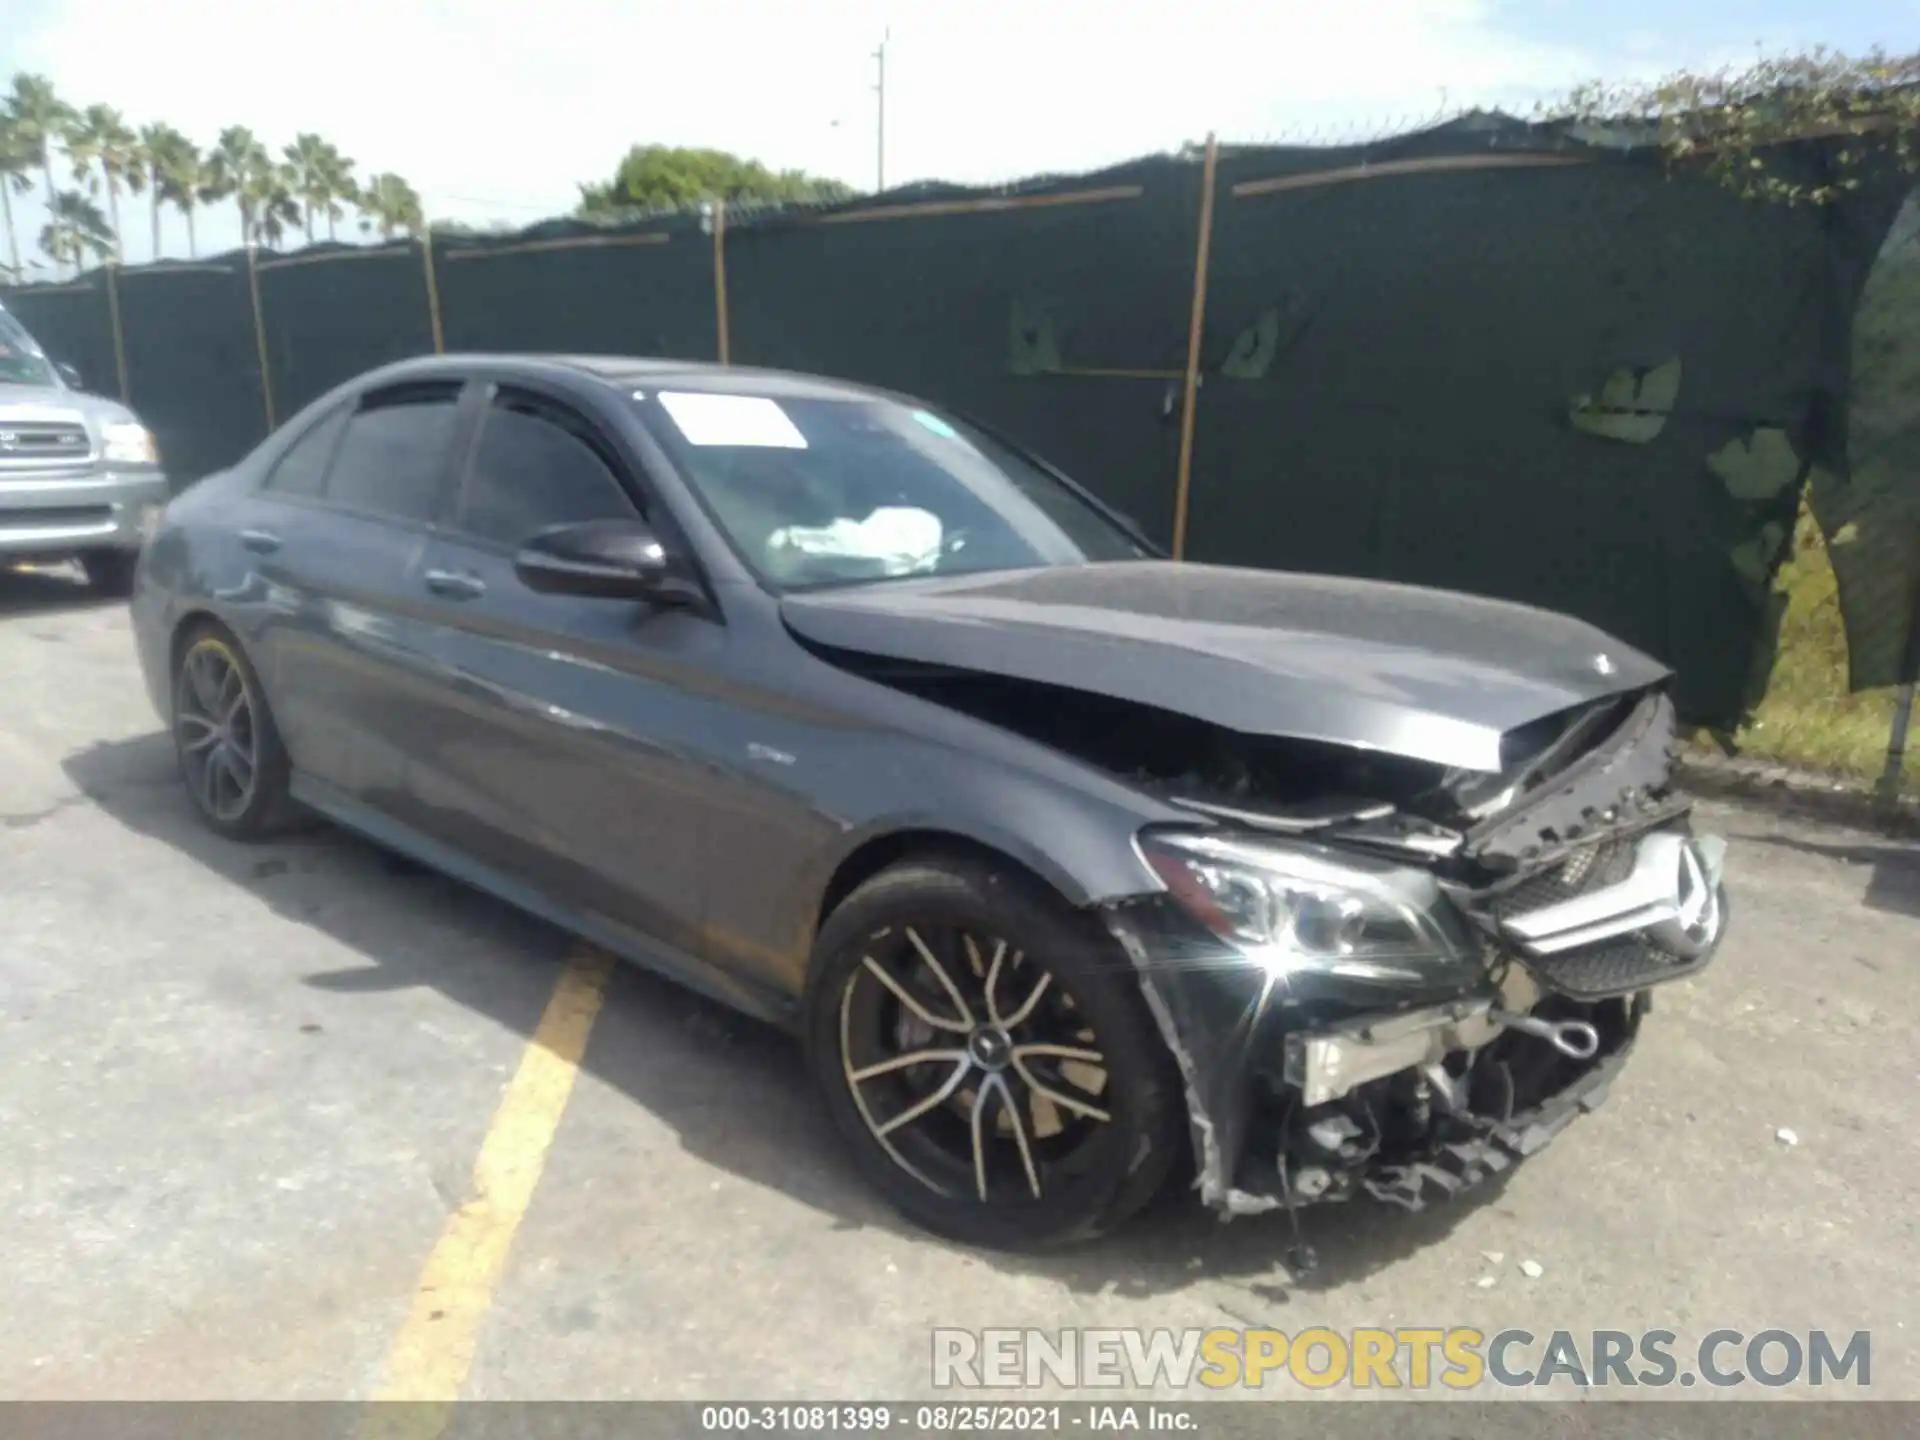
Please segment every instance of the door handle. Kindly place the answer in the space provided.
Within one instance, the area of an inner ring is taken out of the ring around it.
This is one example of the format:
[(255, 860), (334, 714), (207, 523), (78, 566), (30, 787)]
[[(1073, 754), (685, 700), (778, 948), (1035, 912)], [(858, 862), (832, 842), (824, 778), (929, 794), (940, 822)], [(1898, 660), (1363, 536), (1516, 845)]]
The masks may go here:
[(253, 552), (261, 554), (270, 554), (276, 552), (281, 548), (282, 542), (278, 536), (268, 531), (256, 529), (249, 529), (241, 532), (241, 541), (244, 547)]
[(435, 593), (450, 598), (463, 600), (477, 598), (485, 593), (484, 583), (474, 576), (445, 570), (433, 569), (425, 572), (424, 579), (428, 588)]

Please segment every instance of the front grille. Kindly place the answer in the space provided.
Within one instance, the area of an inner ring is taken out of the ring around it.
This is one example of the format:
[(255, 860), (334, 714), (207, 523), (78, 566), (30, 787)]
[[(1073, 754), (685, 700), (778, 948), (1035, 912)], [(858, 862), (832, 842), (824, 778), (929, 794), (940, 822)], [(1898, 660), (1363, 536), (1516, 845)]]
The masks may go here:
[(1544, 986), (1574, 999), (1595, 1000), (1628, 994), (1693, 972), (1706, 963), (1707, 957), (1683, 958), (1665, 950), (1640, 933), (1614, 939), (1544, 957), (1526, 957), (1524, 962)]
[(1640, 833), (1608, 838), (1579, 848), (1567, 857), (1528, 874), (1511, 885), (1488, 896), (1497, 919), (1523, 915), (1626, 880), (1633, 870)]
[(108, 505), (92, 506), (46, 507), (0, 511), (0, 530), (36, 530), (76, 528), (110, 524), (113, 520), (113, 510)]
[(68, 422), (14, 421), (0, 420), (0, 462), (73, 462), (86, 459), (90, 453), (89, 436), (83, 425)]

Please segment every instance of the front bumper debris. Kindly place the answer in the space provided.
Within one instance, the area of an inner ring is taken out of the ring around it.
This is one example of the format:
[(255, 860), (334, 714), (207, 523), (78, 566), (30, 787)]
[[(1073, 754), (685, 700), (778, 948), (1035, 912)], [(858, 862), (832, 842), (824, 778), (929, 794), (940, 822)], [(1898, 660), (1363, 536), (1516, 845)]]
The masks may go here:
[[(1449, 887), (1450, 901), (1477, 931), (1484, 959), (1465, 980), (1436, 971), (1433, 990), (1340, 984), (1323, 975), (1276, 976), (1196, 928), (1166, 895), (1109, 906), (1105, 920), (1135, 965), (1146, 1001), (1182, 1074), (1197, 1157), (1197, 1185), (1204, 1203), (1230, 1216), (1362, 1195), (1415, 1208), (1503, 1173), (1602, 1101), (1634, 1043), (1654, 986), (1699, 971), (1717, 951), (1725, 929), (1724, 840), (1689, 833), (1684, 806), (1658, 799), (1624, 809), (1571, 842), (1554, 844), (1483, 889)], [(1610, 786), (1639, 761), (1618, 756), (1601, 770)]]

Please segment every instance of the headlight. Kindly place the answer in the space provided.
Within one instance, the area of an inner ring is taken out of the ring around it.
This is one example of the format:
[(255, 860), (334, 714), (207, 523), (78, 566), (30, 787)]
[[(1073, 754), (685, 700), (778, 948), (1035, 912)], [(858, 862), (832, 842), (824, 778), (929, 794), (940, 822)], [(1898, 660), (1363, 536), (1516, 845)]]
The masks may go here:
[(144, 426), (129, 422), (113, 422), (102, 426), (103, 457), (108, 463), (126, 465), (158, 465), (159, 458), (154, 437)]
[(1362, 862), (1350, 865), (1319, 851), (1199, 833), (1150, 832), (1140, 837), (1140, 852), (1177, 902), (1206, 928), (1277, 972), (1311, 968), (1362, 978), (1425, 978), (1417, 963), (1469, 959), (1468, 949), (1428, 906), (1439, 894), (1430, 877), (1392, 869), (1368, 870)]

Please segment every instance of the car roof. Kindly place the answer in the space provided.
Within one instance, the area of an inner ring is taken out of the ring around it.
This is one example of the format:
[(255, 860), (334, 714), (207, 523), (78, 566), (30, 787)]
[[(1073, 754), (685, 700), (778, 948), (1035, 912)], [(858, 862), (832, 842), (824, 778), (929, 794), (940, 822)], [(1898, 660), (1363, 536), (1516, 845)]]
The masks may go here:
[(554, 354), (529, 352), (475, 352), (423, 357), (383, 368), (368, 377), (379, 381), (427, 378), (446, 371), (461, 372), (480, 365), (490, 369), (522, 369), (534, 374), (562, 371), (594, 379), (614, 388), (627, 389), (641, 386), (755, 394), (775, 398), (845, 400), (896, 399), (884, 391), (830, 378), (777, 370), (659, 357)]

